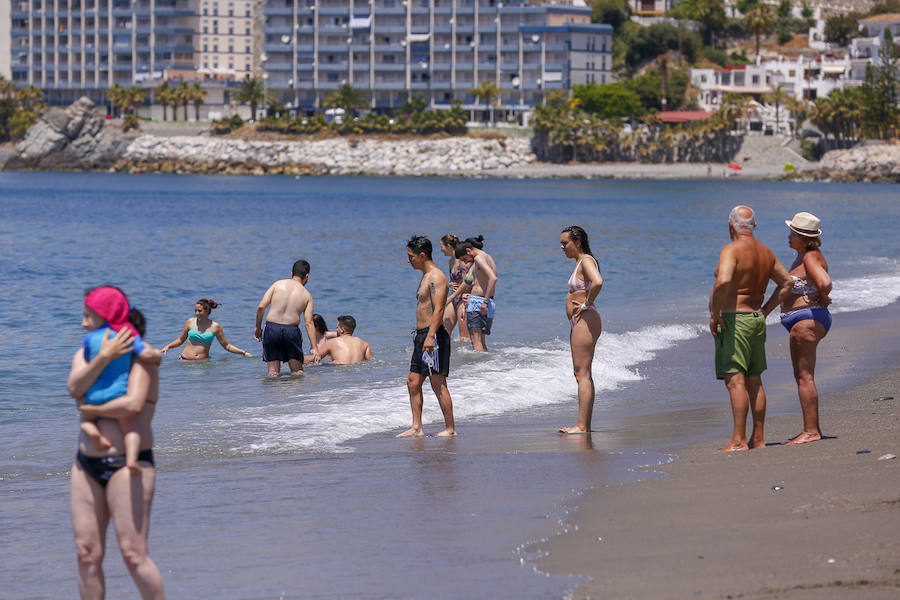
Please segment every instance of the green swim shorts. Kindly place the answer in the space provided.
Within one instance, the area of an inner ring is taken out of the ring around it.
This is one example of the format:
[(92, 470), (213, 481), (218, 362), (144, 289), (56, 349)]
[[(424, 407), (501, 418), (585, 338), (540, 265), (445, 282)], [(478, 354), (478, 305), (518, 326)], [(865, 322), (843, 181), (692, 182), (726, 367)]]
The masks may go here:
[(735, 373), (743, 373), (747, 376), (759, 376), (767, 367), (765, 353), (766, 329), (765, 318), (762, 311), (750, 313), (723, 313), (722, 318), (726, 326), (726, 331), (722, 332), (720, 327), (718, 335), (715, 339), (715, 363), (717, 379), (724, 379), (725, 375)]

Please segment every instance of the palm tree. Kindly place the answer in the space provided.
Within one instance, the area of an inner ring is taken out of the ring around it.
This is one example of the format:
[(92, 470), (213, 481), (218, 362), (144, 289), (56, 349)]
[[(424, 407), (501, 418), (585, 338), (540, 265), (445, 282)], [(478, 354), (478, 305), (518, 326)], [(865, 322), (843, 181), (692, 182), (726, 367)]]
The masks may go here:
[(148, 91), (137, 86), (133, 86), (125, 90), (125, 99), (127, 108), (130, 110), (131, 114), (136, 115), (136, 110), (142, 106), (146, 98)]
[(246, 103), (250, 105), (251, 111), (251, 120), (256, 121), (257, 108), (260, 103), (265, 103), (267, 94), (263, 82), (260, 78), (252, 77), (247, 77), (242, 83), (235, 96), (235, 100), (240, 103)]
[(758, 2), (750, 8), (746, 14), (744, 19), (746, 27), (755, 33), (755, 55), (759, 55), (760, 36), (764, 33), (769, 32), (775, 22), (775, 18), (770, 6), (761, 2)]
[(201, 84), (195, 82), (189, 89), (190, 96), (195, 106), (196, 116), (196, 120), (200, 122), (200, 109), (205, 100), (207, 93), (200, 85)]
[(184, 120), (188, 121), (188, 105), (192, 100), (190, 88), (186, 82), (182, 82), (175, 88), (177, 100), (183, 107), (184, 113)]
[(769, 104), (773, 104), (775, 108), (776, 124), (775, 133), (777, 134), (780, 129), (780, 109), (787, 101), (791, 96), (785, 91), (783, 83), (778, 83), (771, 87), (772, 92), (764, 96), (764, 101)]
[(331, 107), (342, 108), (345, 112), (345, 116), (351, 118), (355, 115), (356, 109), (370, 106), (365, 93), (354, 89), (350, 84), (341, 84), (338, 88), (324, 99), (324, 106)]
[(114, 114), (118, 115), (121, 111), (125, 111), (128, 105), (127, 96), (128, 92), (125, 88), (121, 87), (118, 83), (114, 83), (113, 86), (108, 89), (107, 96), (113, 107)]
[(792, 136), (796, 136), (796, 132), (801, 129), (810, 111), (810, 106), (808, 100), (793, 98), (795, 97), (789, 95), (785, 102), (786, 107), (790, 113), (794, 124)]
[(494, 81), (484, 81), (480, 87), (470, 89), (469, 93), (473, 94), (477, 97), (481, 99), (489, 111), (489, 121), (493, 124), (493, 106), (496, 105), (496, 99), (499, 98), (500, 90)]
[[(163, 81), (158, 87), (154, 89), (154, 94), (155, 100), (161, 104), (163, 108), (163, 121), (167, 121), (167, 108), (171, 103), (171, 90), (168, 81)], [(173, 121), (174, 119), (174, 113), (173, 115)]]

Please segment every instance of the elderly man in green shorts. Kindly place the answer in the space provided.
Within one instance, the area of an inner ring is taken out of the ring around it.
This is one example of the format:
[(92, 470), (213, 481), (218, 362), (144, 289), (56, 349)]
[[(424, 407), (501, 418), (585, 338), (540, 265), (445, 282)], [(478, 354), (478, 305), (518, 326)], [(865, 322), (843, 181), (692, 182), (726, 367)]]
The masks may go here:
[[(757, 224), (753, 210), (746, 206), (736, 206), (729, 216), (729, 230), (732, 241), (723, 247), (715, 273), (716, 279), (709, 300), (710, 317), (709, 326), (715, 342), (716, 377), (724, 380), (732, 404), (734, 427), (732, 440), (719, 451), (735, 451), (764, 447), (764, 425), (766, 401), (761, 375), (766, 368), (765, 348), (766, 332), (765, 317), (780, 304), (782, 296), (791, 293), (792, 279), (770, 249), (756, 240), (752, 234)], [(779, 293), (774, 294), (766, 304), (762, 305), (769, 279), (779, 285)], [(753, 428), (749, 443), (746, 434), (747, 413), (751, 407), (753, 415)]]

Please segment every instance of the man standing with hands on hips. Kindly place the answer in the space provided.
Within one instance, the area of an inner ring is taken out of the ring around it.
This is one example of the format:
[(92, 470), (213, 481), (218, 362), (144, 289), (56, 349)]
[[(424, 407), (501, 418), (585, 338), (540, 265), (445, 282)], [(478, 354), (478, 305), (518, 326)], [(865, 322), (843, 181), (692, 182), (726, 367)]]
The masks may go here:
[(442, 437), (456, 435), (451, 398), (446, 381), (449, 374), (450, 346), (450, 337), (443, 325), (443, 316), (448, 294), (448, 280), (432, 259), (432, 243), (424, 236), (414, 236), (407, 242), (407, 259), (413, 268), (422, 272), (422, 277), (417, 290), (416, 327), (413, 352), (407, 383), (412, 414), (412, 427), (395, 437), (424, 437), (422, 422), (423, 400), (423, 385), (426, 378), (430, 379), (432, 389), (436, 396), (445, 421), (445, 429), (435, 435)]

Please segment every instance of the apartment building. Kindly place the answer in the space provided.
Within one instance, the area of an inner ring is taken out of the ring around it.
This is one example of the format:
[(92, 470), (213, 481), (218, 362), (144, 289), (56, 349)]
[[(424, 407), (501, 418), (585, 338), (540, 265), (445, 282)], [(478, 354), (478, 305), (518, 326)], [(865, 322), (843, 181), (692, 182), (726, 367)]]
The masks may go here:
[(177, 79), (194, 70), (194, 35), (196, 24), (195, 0), (12, 0), (10, 13), (11, 31), (10, 68), (13, 82), (42, 88), (51, 104), (68, 104), (85, 94), (99, 103), (105, 102), (105, 90), (115, 84), (123, 86), (146, 85), (166, 78)]
[(196, 63), (203, 80), (237, 80), (253, 74), (254, 53), (253, 48), (254, 4), (251, 0), (201, 0)]
[(0, 76), (8, 80), (12, 79), (10, 57), (11, 28), (10, 11), (10, 0), (0, 0)]
[(365, 92), (375, 110), (399, 106), (414, 94), (424, 97), (432, 107), (446, 107), (455, 99), (475, 109), (477, 100), (470, 90), (490, 81), (501, 90), (500, 106), (513, 110), (525, 110), (539, 103), (549, 90), (570, 88), (579, 83), (612, 81), (612, 27), (590, 22), (591, 9), (580, 0), (544, 4), (533, 0), (266, 0), (263, 9), (263, 66), (268, 88), (288, 105), (300, 109), (319, 108), (325, 96), (343, 83)]

